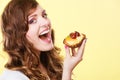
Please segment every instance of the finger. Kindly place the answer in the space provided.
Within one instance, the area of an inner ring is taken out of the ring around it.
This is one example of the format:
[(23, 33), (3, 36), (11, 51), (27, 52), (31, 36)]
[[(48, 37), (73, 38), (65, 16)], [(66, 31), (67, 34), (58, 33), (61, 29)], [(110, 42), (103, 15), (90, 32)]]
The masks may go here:
[(81, 57), (82, 57), (84, 52), (85, 44), (87, 40), (88, 39), (84, 39), (81, 45), (78, 49), (78, 56)]
[(72, 54), (72, 56), (76, 56), (76, 53), (75, 48), (71, 48)]
[(68, 46), (66, 44), (65, 47), (66, 57), (70, 57), (70, 50)]

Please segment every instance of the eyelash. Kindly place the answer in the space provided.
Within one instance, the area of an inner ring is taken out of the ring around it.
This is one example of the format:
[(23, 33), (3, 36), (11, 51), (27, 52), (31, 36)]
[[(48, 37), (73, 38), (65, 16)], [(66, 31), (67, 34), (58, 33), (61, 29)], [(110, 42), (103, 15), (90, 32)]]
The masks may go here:
[(37, 22), (37, 20), (33, 18), (34, 19), (29, 20), (28, 22), (29, 24), (33, 24)]
[[(38, 21), (34, 18), (28, 21), (29, 24), (33, 24), (37, 22)], [(45, 13), (43, 13), (42, 16), (43, 18), (47, 18), (47, 14)]]
[(42, 17), (47, 18), (47, 14), (45, 12), (44, 14), (43, 12)]

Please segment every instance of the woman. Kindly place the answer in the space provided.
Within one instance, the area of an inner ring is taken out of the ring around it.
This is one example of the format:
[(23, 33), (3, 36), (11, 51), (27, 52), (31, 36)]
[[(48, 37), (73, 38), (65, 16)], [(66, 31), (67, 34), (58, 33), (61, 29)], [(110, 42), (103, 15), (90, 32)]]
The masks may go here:
[[(72, 71), (77, 64), (82, 60), (82, 57), (86, 40), (86, 38), (83, 42), (81, 46), (81, 47), (78, 48), (78, 51), (75, 51), (75, 49), (72, 49), (72, 57), (70, 54), (70, 48), (66, 46), (65, 47), (66, 52), (66, 56), (63, 63), (62, 59), (59, 55), (59, 53), (60, 49), (54, 46), (54, 36), (51, 28), (51, 24), (49, 19), (47, 17), (46, 11), (35, 1), (37, 0), (11, 0), (7, 6), (6, 7), (2, 15), (2, 21), (3, 25), (2, 26), (2, 30), (4, 41), (4, 51), (5, 51), (9, 54), (10, 58), (9, 62), (7, 63), (5, 67), (7, 68), (3, 73), (3, 74), (0, 79), (1, 80), (71, 80), (71, 77)], [(9, 77), (8, 75), (9, 73)]]

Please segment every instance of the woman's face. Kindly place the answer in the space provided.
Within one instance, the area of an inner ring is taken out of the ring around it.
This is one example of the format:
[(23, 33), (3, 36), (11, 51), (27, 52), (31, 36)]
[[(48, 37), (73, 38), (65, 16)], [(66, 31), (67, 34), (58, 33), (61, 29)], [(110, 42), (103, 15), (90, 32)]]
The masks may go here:
[(47, 51), (52, 49), (53, 48), (53, 44), (51, 36), (51, 25), (50, 21), (47, 17), (47, 15), (44, 9), (43, 9), (38, 5), (35, 11), (28, 16), (28, 24), (29, 28), (27, 32), (26, 37), (28, 40), (29, 41), (30, 41), (37, 50), (42, 51)]

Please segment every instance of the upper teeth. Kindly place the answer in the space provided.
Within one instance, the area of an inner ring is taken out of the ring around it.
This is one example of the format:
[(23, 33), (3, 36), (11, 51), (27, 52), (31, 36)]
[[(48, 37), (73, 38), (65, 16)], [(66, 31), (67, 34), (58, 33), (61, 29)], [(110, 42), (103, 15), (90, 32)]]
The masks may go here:
[(49, 30), (43, 32), (39, 35), (43, 35), (49, 32)]

